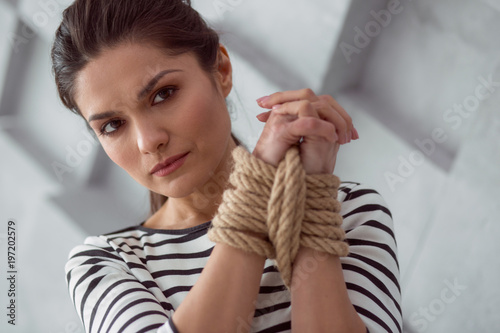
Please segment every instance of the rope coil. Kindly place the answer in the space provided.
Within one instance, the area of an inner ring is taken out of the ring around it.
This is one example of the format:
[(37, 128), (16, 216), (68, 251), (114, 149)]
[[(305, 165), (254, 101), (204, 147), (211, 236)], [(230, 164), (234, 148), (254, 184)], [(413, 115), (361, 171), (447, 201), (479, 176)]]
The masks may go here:
[(306, 175), (301, 162), (298, 147), (293, 147), (287, 152), (284, 159), (276, 168), (257, 158), (240, 146), (233, 151), (234, 167), (229, 180), (232, 187), (224, 192), (223, 198), (208, 234), (210, 240), (222, 243), (275, 260), (285, 285), (289, 287), (291, 282), (293, 263), (300, 246), (335, 255), (344, 256), (348, 254), (348, 244), (344, 242), (345, 234), (341, 226), (343, 221), (340, 213), (340, 204), (337, 200), (337, 191), (340, 184), (339, 178), (334, 175)]

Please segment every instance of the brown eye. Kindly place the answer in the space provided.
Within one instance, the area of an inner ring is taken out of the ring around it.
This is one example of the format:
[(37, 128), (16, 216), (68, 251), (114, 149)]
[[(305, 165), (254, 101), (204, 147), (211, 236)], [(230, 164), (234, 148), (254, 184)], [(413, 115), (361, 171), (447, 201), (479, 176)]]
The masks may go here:
[(166, 88), (164, 88), (159, 91), (156, 95), (153, 101), (153, 105), (159, 104), (160, 103), (166, 100), (172, 96), (176, 90), (176, 88), (170, 87)]
[(105, 135), (109, 135), (116, 131), (123, 123), (123, 121), (119, 120), (113, 120), (111, 121), (110, 121), (103, 126), (101, 130), (101, 133)]

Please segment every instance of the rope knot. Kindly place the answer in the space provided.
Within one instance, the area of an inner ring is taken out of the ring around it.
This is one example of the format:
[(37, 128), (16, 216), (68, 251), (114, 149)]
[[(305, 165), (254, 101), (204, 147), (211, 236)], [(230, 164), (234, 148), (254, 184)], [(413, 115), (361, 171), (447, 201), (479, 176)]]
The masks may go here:
[(298, 147), (293, 147), (287, 151), (285, 157), (276, 168), (260, 160), (241, 147), (237, 147), (233, 152), (235, 164), (229, 180), (233, 188), (224, 191), (223, 199), (208, 234), (210, 239), (215, 242), (222, 242), (240, 249), (274, 259), (286, 286), (290, 287), (294, 260), (301, 245), (320, 251), (345, 257), (348, 253), (348, 244), (344, 242), (345, 234), (341, 227), (340, 203), (336, 199), (340, 180), (335, 175), (306, 175), (301, 162)]

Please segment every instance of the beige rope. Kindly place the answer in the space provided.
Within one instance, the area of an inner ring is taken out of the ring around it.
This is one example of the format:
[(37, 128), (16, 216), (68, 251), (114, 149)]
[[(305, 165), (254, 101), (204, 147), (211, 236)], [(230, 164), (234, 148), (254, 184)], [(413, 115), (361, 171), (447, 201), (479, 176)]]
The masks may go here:
[(344, 242), (345, 234), (341, 227), (340, 203), (336, 200), (338, 188), (340, 184), (338, 177), (331, 175), (305, 175), (297, 147), (291, 148), (277, 168), (267, 164), (254, 156), (240, 146), (233, 151), (234, 169), (230, 177), (231, 188), (224, 192), (223, 199), (208, 234), (212, 241), (225, 243), (231, 246), (275, 260), (285, 285), (289, 287), (291, 282), (293, 263), (300, 246), (308, 247), (319, 251), (341, 256), (348, 255), (348, 244)]

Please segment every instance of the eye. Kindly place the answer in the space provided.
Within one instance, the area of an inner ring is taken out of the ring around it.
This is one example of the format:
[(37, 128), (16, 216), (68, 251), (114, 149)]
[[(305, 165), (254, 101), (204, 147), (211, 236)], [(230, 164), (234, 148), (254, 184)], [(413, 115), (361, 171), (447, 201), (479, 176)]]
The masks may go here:
[(166, 100), (172, 96), (175, 92), (177, 89), (174, 87), (165, 87), (167, 88), (162, 88), (155, 96), (154, 100), (153, 101), (153, 105), (159, 104), (160, 103)]
[(123, 125), (123, 121), (121, 120), (112, 120), (106, 123), (102, 126), (100, 131), (102, 135), (111, 135)]

